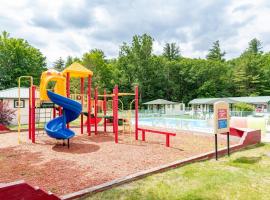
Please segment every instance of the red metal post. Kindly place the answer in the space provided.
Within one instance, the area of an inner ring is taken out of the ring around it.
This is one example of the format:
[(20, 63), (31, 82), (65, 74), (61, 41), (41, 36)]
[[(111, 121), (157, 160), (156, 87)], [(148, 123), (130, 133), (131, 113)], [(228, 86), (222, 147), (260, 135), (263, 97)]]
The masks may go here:
[(57, 108), (53, 107), (53, 118), (56, 118), (56, 109)]
[(88, 79), (88, 115), (87, 119), (88, 117), (87, 122), (87, 130), (89, 137), (91, 134), (91, 126), (90, 122), (91, 118), (91, 77), (89, 74)]
[(61, 116), (62, 114), (62, 107), (59, 106), (58, 109), (58, 116)]
[[(68, 71), (66, 79), (66, 90), (67, 98), (70, 98), (70, 74)], [(67, 125), (67, 128), (69, 128), (69, 122)]]
[(104, 132), (106, 132), (107, 121), (106, 116), (107, 103), (106, 90), (105, 88), (104, 90), (104, 94), (103, 105), (104, 119)]
[(169, 147), (170, 145), (170, 135), (168, 133), (166, 136), (166, 147)]
[[(81, 78), (81, 102), (83, 108), (84, 102), (84, 78)], [(83, 111), (81, 114), (81, 134), (83, 134)]]
[(135, 139), (138, 140), (138, 100), (139, 102), (138, 95), (138, 86), (136, 86), (135, 89)]
[[(31, 139), (32, 129), (32, 87), (29, 87), (29, 114), (28, 125), (28, 129), (29, 139)], [(19, 106), (21, 106), (20, 103), (22, 102), (19, 102)]]
[(115, 105), (114, 103), (115, 109), (115, 114), (114, 118), (115, 124), (115, 143), (118, 143), (118, 87), (116, 84), (115, 89), (115, 96), (114, 94), (115, 100)]
[(113, 113), (112, 112), (113, 116), (113, 132), (115, 135), (115, 87), (113, 90), (112, 106), (112, 111)]
[(142, 130), (142, 141), (145, 141), (145, 130)]
[(97, 135), (97, 119), (98, 105), (98, 90), (99, 89), (95, 88), (95, 107), (94, 111), (95, 113), (95, 135)]
[(31, 140), (32, 138), (32, 143), (35, 143), (35, 94), (36, 86), (32, 86), (32, 133)]

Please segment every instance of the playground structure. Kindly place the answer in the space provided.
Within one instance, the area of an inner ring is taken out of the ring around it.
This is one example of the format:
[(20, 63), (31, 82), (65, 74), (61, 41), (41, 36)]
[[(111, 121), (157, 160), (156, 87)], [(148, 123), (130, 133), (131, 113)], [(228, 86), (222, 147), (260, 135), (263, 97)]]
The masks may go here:
[[(123, 130), (124, 132), (127, 125), (129, 132), (131, 132), (131, 111), (132, 105), (135, 100), (135, 133), (136, 134), (138, 127), (138, 87), (135, 87), (135, 93), (120, 93), (118, 90), (118, 86), (115, 86), (112, 94), (107, 94), (105, 89), (103, 95), (98, 95), (98, 91), (96, 87), (95, 92), (95, 116), (99, 117), (98, 116), (97, 111), (98, 106), (96, 104), (99, 100), (97, 99), (102, 98), (103, 106), (103, 115), (100, 117), (104, 118), (103, 128), (104, 132), (107, 132), (107, 126), (112, 120), (113, 128), (113, 132), (117, 134), (115, 134), (115, 143), (118, 143), (118, 123), (123, 125)], [(129, 116), (119, 118), (119, 112), (118, 106), (119, 102), (121, 103), (122, 107), (122, 113), (124, 109), (123, 104), (123, 102), (118, 98), (122, 96), (135, 96), (135, 98), (130, 104), (130, 111)], [(112, 98), (112, 116), (108, 115), (107, 110), (107, 102), (108, 98)], [(97, 118), (95, 121), (95, 132), (96, 134), (97, 122)], [(137, 136), (135, 135), (135, 138), (137, 141)]]
[[(135, 138), (138, 139), (138, 86), (135, 87), (135, 93), (120, 93), (118, 90), (118, 86), (115, 86), (112, 94), (107, 94), (105, 89), (103, 95), (98, 95), (98, 88), (94, 88), (94, 98), (91, 98), (92, 89), (91, 85), (93, 72), (87, 69), (78, 63), (74, 63), (61, 72), (51, 69), (42, 73), (40, 83), (39, 90), (33, 83), (33, 78), (30, 76), (23, 76), (19, 78), (18, 83), (19, 87), (18, 94), (20, 103), (20, 92), (21, 80), (24, 79), (29, 80), (30, 84), (29, 91), (29, 104), (28, 135), (30, 140), (35, 144), (36, 136), (36, 122), (40, 120), (36, 110), (42, 108), (52, 109), (53, 115), (53, 119), (46, 123), (46, 116), (45, 119), (45, 130), (49, 136), (57, 139), (68, 140), (68, 147), (69, 145), (69, 139), (75, 135), (70, 129), (69, 123), (80, 116), (80, 131), (82, 135), (84, 132), (84, 126), (86, 126), (88, 135), (90, 136), (92, 131), (92, 124), (94, 127), (94, 132), (96, 136), (98, 133), (98, 124), (103, 118), (104, 132), (107, 132), (107, 126), (112, 122), (115, 143), (118, 143), (119, 121), (121, 121), (124, 126), (128, 126), (131, 133), (131, 128), (130, 119), (119, 117), (118, 103), (121, 102), (123, 111), (123, 104), (119, 97), (124, 96), (134, 96), (134, 100), (130, 103), (130, 109), (132, 108), (132, 104), (135, 103)], [(71, 78), (80, 78), (80, 94), (70, 94), (70, 82)], [(21, 127), (20, 116), (21, 114), (19, 105), (18, 110), (18, 141), (21, 142), (21, 135), (20, 137)], [(112, 115), (108, 115), (107, 100), (110, 96), (112, 99)], [(54, 82), (53, 91), (50, 91), (47, 87)], [(98, 109), (103, 111), (103, 116), (98, 116)], [(86, 78), (87, 80), (86, 95), (84, 84)], [(84, 115), (88, 117), (84, 123)], [(103, 100), (99, 100), (99, 98), (103, 98)], [(95, 113), (91, 113), (93, 109)], [(131, 119), (131, 111), (129, 116)]]
[[(122, 131), (132, 133), (131, 119), (132, 115), (131, 111), (134, 105), (135, 110), (134, 117), (134, 126), (135, 140), (139, 140), (139, 133), (142, 141), (146, 141), (146, 133), (165, 135), (166, 146), (169, 147), (171, 138), (176, 136), (175, 132), (171, 132), (164, 130), (157, 130), (147, 127), (139, 127), (138, 120), (138, 105), (139, 101), (138, 96), (138, 88), (136, 85), (134, 93), (119, 92), (117, 84), (111, 93), (107, 93), (105, 88), (103, 94), (98, 94), (98, 88), (92, 89), (92, 80), (93, 72), (87, 69), (78, 63), (74, 63), (61, 72), (51, 69), (42, 73), (39, 88), (33, 84), (33, 78), (30, 76), (23, 76), (19, 78), (19, 96), (19, 102), (21, 102), (20, 93), (21, 80), (25, 79), (29, 81), (29, 100), (28, 137), (34, 144), (37, 135), (43, 126), (40, 114), (40, 109), (48, 109), (49, 117), (46, 110), (45, 114), (44, 129), (49, 136), (59, 140), (67, 141), (69, 147), (69, 140), (76, 134), (70, 130), (70, 122), (80, 117), (80, 133), (84, 135), (84, 126), (87, 127), (88, 136), (91, 136), (93, 131), (96, 136), (98, 133), (98, 124), (103, 121), (103, 132), (106, 133), (109, 125), (113, 127), (114, 139), (115, 143), (118, 143), (119, 125), (122, 125)], [(254, 123), (248, 118), (245, 122), (241, 119), (237, 119), (235, 124), (233, 119), (232, 127), (239, 128), (259, 128), (263, 122), (260, 118)], [(80, 94), (70, 94), (70, 80), (73, 78), (80, 78)], [(120, 98), (126, 96), (135, 96), (129, 105), (129, 111), (124, 111), (123, 103)], [(18, 142), (21, 143), (21, 137), (20, 106), (18, 106)], [(111, 102), (111, 113), (108, 108)], [(87, 85), (85, 88), (85, 79), (87, 79)], [(265, 128), (261, 129), (264, 133)], [(50, 92), (49, 86), (52, 88)]]

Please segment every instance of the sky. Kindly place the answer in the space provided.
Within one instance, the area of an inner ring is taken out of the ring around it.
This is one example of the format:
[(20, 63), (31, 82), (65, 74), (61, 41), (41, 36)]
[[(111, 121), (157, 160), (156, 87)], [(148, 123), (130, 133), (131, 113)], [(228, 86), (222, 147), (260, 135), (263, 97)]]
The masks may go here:
[(165, 42), (175, 42), (180, 46), (181, 54), (186, 57), (199, 58), (204, 58), (211, 47), (214, 41), (219, 40), (222, 50), (226, 51), (226, 58), (229, 59), (239, 56), (247, 47), (249, 41), (255, 37), (262, 41), (264, 51), (270, 51), (270, 0), (264, 0), (171, 0), (55, 0), (51, 1), (45, 0), (0, 0), (0, 31), (5, 30), (11, 34), (11, 37), (17, 37), (26, 39), (30, 44), (39, 49), (47, 57), (47, 61), (49, 66), (59, 57), (65, 58), (68, 56), (74, 56), (81, 57), (83, 53), (96, 48), (103, 50), (107, 58), (113, 58), (118, 56), (119, 50), (119, 46), (124, 42), (131, 43), (133, 35), (146, 33), (150, 35), (155, 39), (153, 45), (155, 54), (162, 54), (163, 49)]

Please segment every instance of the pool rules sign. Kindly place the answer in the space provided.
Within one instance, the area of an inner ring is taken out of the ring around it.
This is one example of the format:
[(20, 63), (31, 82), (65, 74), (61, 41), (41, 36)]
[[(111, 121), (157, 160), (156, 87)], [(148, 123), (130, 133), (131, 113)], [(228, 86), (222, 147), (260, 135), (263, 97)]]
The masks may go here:
[(228, 156), (229, 154), (229, 105), (227, 102), (223, 101), (219, 101), (215, 103), (214, 104), (214, 118), (213, 116), (214, 122), (214, 129), (215, 139), (215, 143), (216, 161), (218, 157), (217, 154), (218, 153), (217, 146), (217, 134), (227, 134), (227, 140)]
[(214, 103), (214, 134), (218, 134), (225, 133), (229, 132), (229, 105), (227, 102), (221, 101), (217, 101), (219, 102)]

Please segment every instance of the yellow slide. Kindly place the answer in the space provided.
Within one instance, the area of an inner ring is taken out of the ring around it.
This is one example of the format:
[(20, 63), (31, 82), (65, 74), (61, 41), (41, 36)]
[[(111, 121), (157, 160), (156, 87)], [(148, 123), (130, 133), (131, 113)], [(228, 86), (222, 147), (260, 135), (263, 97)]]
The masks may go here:
[(50, 100), (47, 95), (47, 86), (50, 81), (56, 82), (54, 89), (54, 92), (57, 94), (64, 96), (66, 96), (66, 79), (61, 72), (59, 72), (53, 69), (51, 69), (42, 73), (40, 83), (40, 100), (43, 101), (48, 101)]

